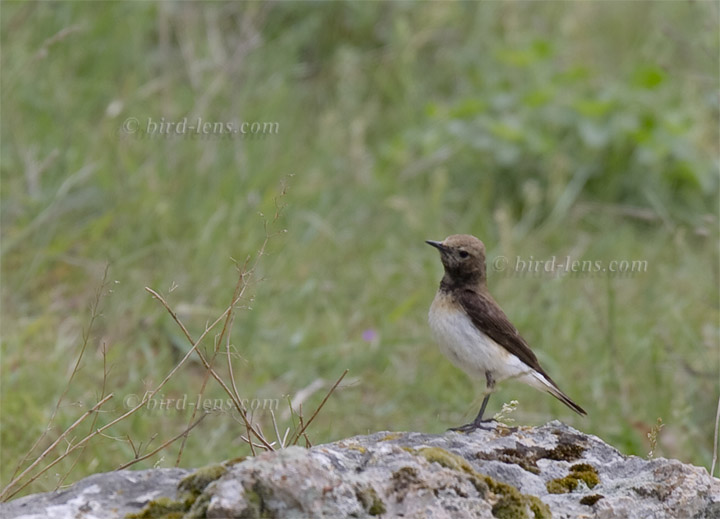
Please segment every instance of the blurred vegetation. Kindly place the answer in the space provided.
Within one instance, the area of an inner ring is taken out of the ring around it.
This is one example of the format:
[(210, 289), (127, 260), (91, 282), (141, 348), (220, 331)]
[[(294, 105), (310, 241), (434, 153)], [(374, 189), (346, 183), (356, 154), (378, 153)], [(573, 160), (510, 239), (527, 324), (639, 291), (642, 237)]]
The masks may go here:
[[(87, 355), (52, 430), (56, 436), (96, 402), (103, 380), (101, 345), (108, 346), (108, 387), (117, 397), (101, 424), (123, 411), (123, 399), (159, 382), (189, 348), (168, 314), (142, 289), (147, 285), (163, 292), (196, 336), (226, 307), (235, 282), (235, 265), (260, 248), (284, 178), (290, 182), (283, 215), (259, 268), (260, 279), (235, 321), (236, 379), (247, 398), (291, 398), (321, 378), (326, 388), (348, 367), (350, 382), (334, 394), (309, 432), (316, 443), (384, 429), (441, 432), (473, 417), (479, 403), (479, 389), (442, 357), (430, 337), (425, 316), (442, 272), (436, 253), (422, 242), (456, 233), (474, 233), (486, 242), (490, 258), (646, 260), (647, 272), (624, 275), (549, 276), (490, 272), (490, 289), (561, 387), (590, 413), (581, 419), (548, 396), (513, 383), (504, 384), (489, 405), (492, 413), (512, 398), (520, 401), (517, 422), (537, 425), (555, 417), (610, 442), (627, 454), (648, 454), (647, 434), (660, 416), (665, 424), (654, 453), (709, 467), (720, 371), (718, 324), (718, 6), (712, 2), (481, 3), (168, 3), (2, 2), (2, 124), (2, 481), (7, 484), (17, 461), (43, 431), (69, 375), (89, 320), (89, 307), (107, 262), (112, 285), (105, 295)], [(133, 456), (125, 435), (154, 446), (184, 430), (189, 412), (140, 412), (88, 448), (66, 483), (95, 471), (112, 470)], [(216, 413), (190, 434), (181, 465), (194, 466), (249, 453), (237, 438), (245, 429), (228, 415)], [(122, 131), (126, 119), (180, 121), (184, 118), (215, 122), (278, 121), (278, 135), (156, 136)], [(165, 388), (165, 397), (196, 396), (204, 371), (196, 362)], [(59, 464), (30, 490), (52, 489), (72, 463)], [(176, 447), (138, 466), (173, 466)], [(325, 394), (318, 389), (303, 405), (310, 410)], [(225, 398), (211, 382), (207, 397)], [(270, 429), (268, 414), (256, 416)]]

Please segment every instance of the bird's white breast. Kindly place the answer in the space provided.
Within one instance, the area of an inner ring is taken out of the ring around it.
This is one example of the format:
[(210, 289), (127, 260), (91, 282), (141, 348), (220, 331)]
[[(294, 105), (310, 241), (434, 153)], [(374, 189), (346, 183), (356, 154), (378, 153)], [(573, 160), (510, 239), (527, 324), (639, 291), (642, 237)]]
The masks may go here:
[(450, 295), (439, 292), (432, 303), (429, 313), (429, 323), (435, 338), (443, 354), (455, 365), (473, 377), (484, 379), (486, 372), (491, 372), (496, 382), (511, 377), (520, 377), (533, 370), (523, 362), (477, 328), (463, 309), (453, 302)]

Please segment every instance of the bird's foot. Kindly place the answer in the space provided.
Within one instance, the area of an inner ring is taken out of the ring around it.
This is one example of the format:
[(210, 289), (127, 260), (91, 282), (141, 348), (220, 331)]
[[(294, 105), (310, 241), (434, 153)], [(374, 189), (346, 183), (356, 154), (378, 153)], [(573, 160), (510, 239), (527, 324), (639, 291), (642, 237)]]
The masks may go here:
[(483, 419), (485, 420), (476, 421), (456, 427), (449, 428), (448, 431), (463, 432), (471, 432), (477, 429), (489, 430), (495, 428), (491, 424), (496, 421), (493, 419)]

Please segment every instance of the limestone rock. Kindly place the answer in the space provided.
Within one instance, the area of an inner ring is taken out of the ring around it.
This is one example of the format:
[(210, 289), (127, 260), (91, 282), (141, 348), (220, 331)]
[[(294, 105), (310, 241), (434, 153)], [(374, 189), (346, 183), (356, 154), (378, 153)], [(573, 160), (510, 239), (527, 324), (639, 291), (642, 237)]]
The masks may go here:
[(179, 481), (191, 473), (191, 471), (173, 468), (174, 469), (155, 469), (139, 471), (126, 470), (92, 475), (76, 483), (66, 490), (26, 496), (0, 505), (0, 517), (4, 519), (8, 518), (37, 519), (66, 519), (70, 518), (99, 519), (121, 518), (130, 513), (139, 511), (150, 501), (164, 497), (175, 499), (177, 495), (177, 486)]
[(198, 470), (188, 477), (187, 472), (175, 469), (118, 472), (91, 476), (63, 492), (30, 496), (2, 505), (2, 518), (121, 518), (130, 512), (142, 517), (182, 516), (189, 517), (275, 517), (284, 519), (326, 517), (501, 518), (670, 518), (707, 519), (720, 518), (720, 481), (701, 468), (666, 459), (647, 460), (622, 454), (598, 438), (584, 434), (556, 421), (541, 427), (511, 429), (498, 425), (468, 434), (379, 433), (354, 437), (309, 449), (294, 447), (248, 459)]

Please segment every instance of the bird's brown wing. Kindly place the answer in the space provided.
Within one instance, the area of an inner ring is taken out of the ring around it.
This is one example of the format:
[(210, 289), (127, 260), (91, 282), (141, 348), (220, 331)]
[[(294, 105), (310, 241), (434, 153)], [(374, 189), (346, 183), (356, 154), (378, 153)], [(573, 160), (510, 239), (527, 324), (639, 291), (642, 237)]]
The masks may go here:
[(537, 358), (527, 343), (512, 324), (499, 306), (487, 292), (465, 289), (456, 294), (458, 301), (471, 319), (475, 326), (498, 344), (517, 357), (531, 368), (541, 374), (550, 382), (557, 387), (555, 383), (541, 367)]

